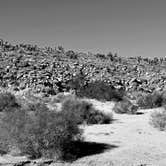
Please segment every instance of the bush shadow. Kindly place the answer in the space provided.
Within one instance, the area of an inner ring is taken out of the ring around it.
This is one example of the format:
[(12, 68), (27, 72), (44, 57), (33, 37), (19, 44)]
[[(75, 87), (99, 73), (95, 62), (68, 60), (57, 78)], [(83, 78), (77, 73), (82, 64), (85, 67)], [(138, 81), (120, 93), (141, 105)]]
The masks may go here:
[(73, 148), (72, 155), (74, 156), (75, 160), (79, 158), (81, 158), (87, 156), (103, 153), (103, 152), (116, 148), (118, 148), (118, 146), (114, 145), (106, 144), (102, 143), (90, 142), (86, 142), (76, 141), (74, 142), (73, 143)]
[(136, 115), (143, 115), (145, 113), (143, 112), (137, 112)]

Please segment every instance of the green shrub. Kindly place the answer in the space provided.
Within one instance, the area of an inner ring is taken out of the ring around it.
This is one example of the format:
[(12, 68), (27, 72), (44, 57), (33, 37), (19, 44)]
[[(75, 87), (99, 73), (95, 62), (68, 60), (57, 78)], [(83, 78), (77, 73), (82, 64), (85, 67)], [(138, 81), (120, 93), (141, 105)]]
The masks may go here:
[(126, 99), (122, 100), (124, 101), (116, 102), (116, 104), (114, 106), (113, 110), (117, 113), (124, 114), (122, 113), (132, 114), (136, 114), (138, 107), (136, 105), (132, 104), (132, 102), (130, 100)]
[(16, 99), (14, 95), (8, 92), (1, 92), (0, 95), (0, 113), (1, 111), (0, 116), (0, 154), (5, 154), (10, 151), (10, 146), (9, 142), (10, 136), (8, 132), (5, 128), (3, 122), (4, 111), (5, 112), (11, 112), (9, 111), (19, 109), (19, 104), (18, 104)]
[(5, 110), (10, 108), (13, 107), (18, 107), (18, 104), (16, 99), (14, 95), (8, 92), (6, 92), (2, 93), (4, 92), (0, 93), (0, 112), (5, 111)]
[(86, 77), (84, 73), (82, 72), (80, 72), (80, 73), (76, 75), (76, 76), (72, 78), (73, 79), (69, 81), (68, 85), (70, 89), (75, 89), (73, 90), (79, 91), (81, 87), (83, 87), (84, 86), (86, 81)]
[(145, 109), (154, 108), (161, 107), (163, 104), (163, 97), (162, 93), (158, 92), (154, 92), (151, 94), (149, 94), (141, 96), (137, 99), (137, 103), (139, 107)]
[(100, 81), (95, 81), (90, 83), (85, 86), (81, 86), (76, 92), (77, 96), (82, 97), (93, 98), (99, 100), (104, 100), (109, 101), (113, 100), (118, 101), (122, 100), (122, 99), (125, 94), (124, 90), (120, 90), (116, 89), (104, 82)]
[(26, 110), (29, 111), (36, 111), (38, 109), (47, 109), (46, 107), (46, 103), (47, 103), (51, 100), (48, 98), (44, 98), (43, 96), (35, 95), (33, 93), (29, 92), (28, 93), (22, 94), (18, 94), (17, 96), (17, 100), (20, 106)]
[(73, 113), (77, 118), (77, 123), (80, 124), (107, 124), (111, 122), (112, 120), (112, 114), (107, 115), (99, 111), (94, 108), (93, 108), (92, 104), (86, 101), (81, 100), (74, 98), (70, 98), (72, 99), (67, 99), (63, 102), (62, 107), (62, 113), (66, 116), (70, 114), (72, 115)]
[(162, 106), (164, 106), (165, 108), (166, 104), (166, 91), (163, 91), (162, 94)]
[(104, 100), (109, 101), (113, 100), (118, 101), (122, 100), (125, 95), (125, 92), (123, 88), (119, 89), (115, 89), (114, 87), (103, 81), (99, 80), (97, 80), (93, 82), (89, 82), (89, 81), (86, 77), (86, 75), (82, 72), (79, 73), (81, 74), (77, 74), (70, 82), (69, 80), (69, 85), (68, 85), (70, 88), (75, 90), (76, 94), (78, 97), (82, 97), (93, 98), (99, 100)]
[(154, 126), (154, 127), (159, 129), (160, 130), (166, 130), (166, 110), (159, 112), (153, 112), (151, 115), (150, 124)]
[(32, 111), (43, 110), (47, 110), (48, 109), (45, 103), (43, 102), (35, 101), (37, 102), (33, 101), (34, 102), (27, 100), (22, 101), (24, 100), (20, 101), (20, 103), (21, 107), (25, 109), (27, 111)]
[(95, 54), (96, 58), (105, 59), (106, 59), (106, 56), (104, 54), (100, 54), (99, 53)]
[(1, 117), (1, 126), (2, 128), (0, 132), (5, 131), (6, 133), (2, 136), (0, 133), (0, 140), (6, 138), (7, 138), (9, 147), (16, 147), (20, 150), (22, 154), (26, 154), (31, 158), (38, 158), (43, 156), (47, 157), (63, 159), (67, 159), (72, 158), (71, 153), (73, 141), (81, 139), (81, 130), (78, 128), (77, 121), (75, 114), (65, 114), (60, 112), (58, 113), (55, 111), (50, 111), (46, 106), (41, 103), (36, 106), (34, 111), (25, 107), (20, 107), (13, 109), (12, 107), (8, 110), (3, 112), (3, 117)]
[(9, 136), (7, 131), (1, 126), (3, 126), (0, 122), (0, 155), (2, 155), (7, 154), (10, 150), (8, 149), (10, 149), (9, 145), (10, 145), (8, 141), (9, 140)]
[(74, 51), (70, 50), (65, 53), (66, 55), (67, 56), (71, 59), (77, 59), (78, 57), (78, 56)]
[(88, 113), (85, 117), (87, 125), (88, 124), (107, 124), (111, 123), (112, 119), (113, 121), (113, 116), (110, 112), (109, 116), (108, 114), (105, 114), (97, 110), (92, 110), (89, 112)]
[(51, 98), (51, 102), (49, 102), (53, 104), (56, 103), (62, 103), (65, 99), (69, 98), (73, 98), (75, 96), (71, 94), (58, 93), (58, 94), (54, 96)]

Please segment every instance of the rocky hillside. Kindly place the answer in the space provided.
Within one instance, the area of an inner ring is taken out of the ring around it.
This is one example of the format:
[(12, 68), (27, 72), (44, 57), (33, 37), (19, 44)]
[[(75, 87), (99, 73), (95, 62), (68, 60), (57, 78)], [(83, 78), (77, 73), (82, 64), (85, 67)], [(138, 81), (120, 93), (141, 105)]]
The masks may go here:
[(128, 58), (120, 57), (116, 54), (110, 53), (106, 55), (103, 54), (79, 53), (70, 50), (66, 52), (63, 47), (52, 48), (50, 47), (40, 48), (35, 45), (26, 44), (12, 45), (7, 42), (0, 40), (0, 86), (4, 88), (9, 88), (15, 91), (23, 90), (27, 88), (31, 89), (37, 93), (41, 92), (52, 95), (62, 91), (66, 91), (70, 90), (69, 84), (72, 79), (78, 75), (84, 75), (84, 81), (89, 82), (97, 80), (101, 80), (107, 82), (116, 88), (122, 88), (129, 92), (142, 91), (140, 92), (150, 93), (157, 89), (161, 91), (166, 88), (166, 58), (156, 58), (152, 59), (139, 57), (130, 57)]

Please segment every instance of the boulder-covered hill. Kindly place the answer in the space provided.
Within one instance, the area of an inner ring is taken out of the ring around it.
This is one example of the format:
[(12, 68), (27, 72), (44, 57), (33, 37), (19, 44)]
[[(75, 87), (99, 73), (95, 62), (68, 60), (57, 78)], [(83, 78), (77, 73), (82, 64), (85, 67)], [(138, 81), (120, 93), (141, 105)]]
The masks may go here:
[(28, 44), (11, 45), (11, 44), (0, 39), (0, 87), (5, 88), (9, 88), (15, 91), (23, 90), (27, 88), (31, 89), (35, 92), (42, 92), (46, 94), (55, 94), (61, 91), (65, 91), (70, 89), (69, 82), (78, 75), (85, 75), (85, 81), (89, 82), (97, 80), (101, 80), (107, 82), (116, 88), (123, 88), (128, 92), (139, 91), (147, 93), (151, 93), (155, 90), (159, 90), (162, 91), (166, 89), (166, 58), (156, 58), (152, 59), (140, 57), (120, 57), (115, 54), (110, 53), (106, 55), (103, 54), (79, 53), (70, 50), (66, 52), (63, 47), (52, 48), (50, 47), (41, 48)]

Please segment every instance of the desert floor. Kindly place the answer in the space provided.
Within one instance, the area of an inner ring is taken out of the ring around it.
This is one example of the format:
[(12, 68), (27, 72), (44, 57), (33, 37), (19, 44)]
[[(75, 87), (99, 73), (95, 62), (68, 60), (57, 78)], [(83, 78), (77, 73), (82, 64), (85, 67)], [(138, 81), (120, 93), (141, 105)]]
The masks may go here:
[[(80, 153), (80, 158), (72, 163), (53, 163), (49, 165), (54, 166), (166, 166), (166, 132), (158, 130), (154, 128), (149, 124), (150, 118), (150, 114), (154, 111), (159, 111), (163, 109), (161, 108), (151, 110), (139, 110), (139, 114), (135, 115), (117, 114), (113, 113), (114, 119), (113, 124), (103, 125), (93, 125), (84, 127), (84, 137), (86, 142), (81, 146)], [(95, 107), (107, 113), (111, 113), (114, 104), (110, 102), (99, 102), (95, 100), (91, 100)], [(7, 155), (0, 157), (0, 165), (14, 165), (11, 163), (16, 163), (22, 160), (26, 160), (26, 157), (12, 157)]]

